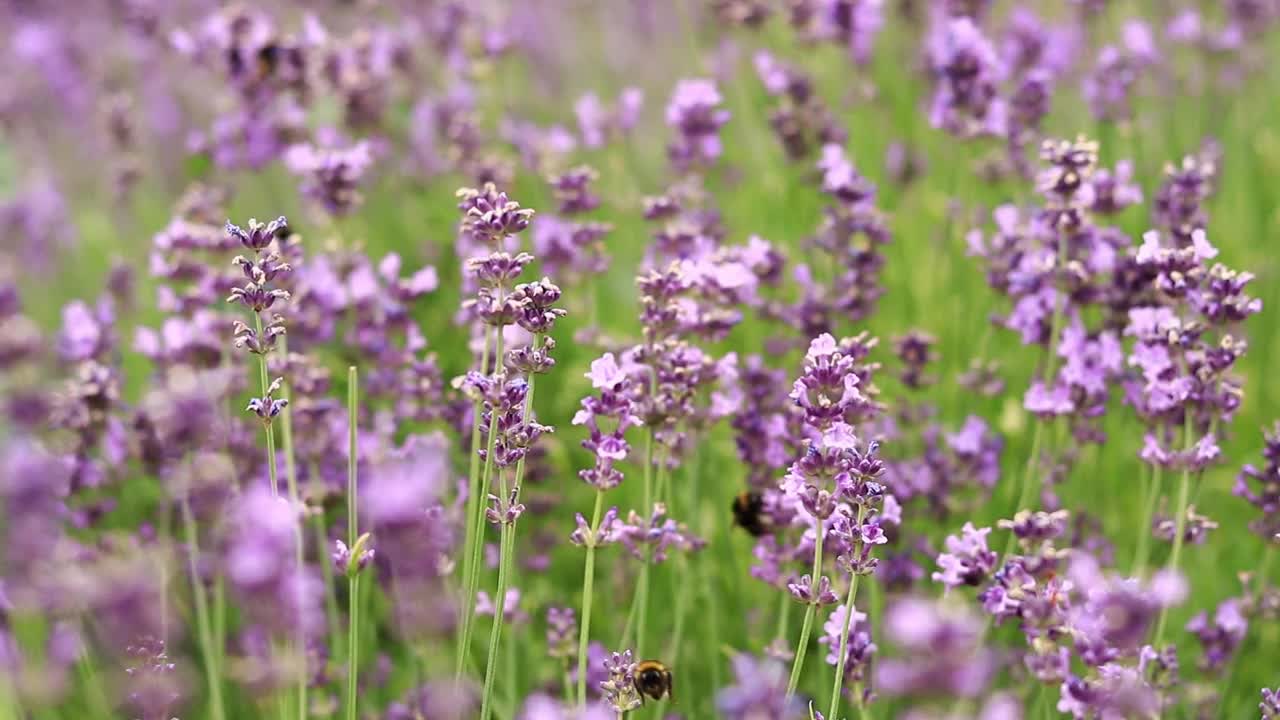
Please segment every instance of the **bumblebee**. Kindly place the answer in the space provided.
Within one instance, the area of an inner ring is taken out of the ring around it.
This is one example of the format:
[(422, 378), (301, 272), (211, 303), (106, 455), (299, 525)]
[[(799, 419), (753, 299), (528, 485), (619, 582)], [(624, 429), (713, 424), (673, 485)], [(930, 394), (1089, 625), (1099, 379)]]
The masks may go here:
[(769, 524), (764, 513), (764, 499), (760, 493), (752, 491), (744, 491), (735, 497), (732, 506), (734, 522), (753, 536), (759, 537), (769, 532)]
[(636, 665), (633, 682), (636, 690), (642, 697), (647, 696), (655, 700), (660, 700), (664, 697), (671, 698), (673, 685), (672, 674), (668, 668), (659, 661), (651, 660), (645, 660)]

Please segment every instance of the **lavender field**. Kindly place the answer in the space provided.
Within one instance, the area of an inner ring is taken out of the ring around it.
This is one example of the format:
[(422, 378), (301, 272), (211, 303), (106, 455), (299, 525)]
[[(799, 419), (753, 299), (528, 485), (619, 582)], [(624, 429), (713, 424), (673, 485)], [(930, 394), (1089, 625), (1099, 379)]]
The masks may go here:
[(198, 0), (0, 0), (0, 684), (0, 720), (700, 720), (1280, 719), (1280, 244), (1280, 1), (1276, 0)]

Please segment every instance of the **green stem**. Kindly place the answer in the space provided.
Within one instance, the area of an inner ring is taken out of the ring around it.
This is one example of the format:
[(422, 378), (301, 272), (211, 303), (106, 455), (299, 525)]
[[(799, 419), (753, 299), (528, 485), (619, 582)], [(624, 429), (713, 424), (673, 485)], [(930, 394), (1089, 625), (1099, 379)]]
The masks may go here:
[(335, 593), (335, 585), (336, 579), (331, 562), (325, 562), (331, 552), (324, 525), (325, 519), (322, 515), (317, 515), (312, 524), (314, 537), (313, 541), (319, 550), (320, 565), (322, 570), (322, 577), (325, 584), (325, 595), (326, 617), (330, 637), (335, 646), (340, 642), (340, 614)]
[[(490, 635), (484, 680), (480, 719), (487, 720), (490, 716), (490, 710), (493, 686), (496, 678), (496, 668), (501, 635), (505, 617), (505, 599), (509, 579), (511, 554), (513, 543), (513, 526), (503, 521), (500, 531), (500, 554), (497, 591), (493, 600), (494, 610), (494, 618)], [(498, 477), (503, 503), (507, 495), (506, 472), (502, 469), (498, 469)]]
[[(1056, 382), (1055, 377), (1058, 363), (1057, 342), (1064, 321), (1066, 301), (1065, 291), (1058, 287), (1056, 294), (1048, 341), (1046, 365), (1044, 380), (1047, 387)], [(1044, 421), (1037, 418), (1033, 434), (1032, 449), (1021, 483), (1017, 504), (1013, 509), (1014, 514), (1023, 509), (1033, 498), (1032, 487), (1040, 485), (1033, 480), (1035, 468), (1038, 462), (1042, 438)], [(1067, 239), (1060, 236), (1056, 269), (1060, 272), (1065, 268), (1069, 260)], [(1005, 555), (1012, 550), (1014, 539), (1011, 535)]]
[[(855, 571), (852, 576), (845, 604), (845, 613), (839, 645), (839, 651), (836, 670), (829, 711), (826, 717), (835, 720), (839, 708), (847, 656), (849, 630), (852, 618), (855, 612), (854, 604), (859, 584), (860, 575)], [(860, 527), (864, 519), (865, 505), (859, 504), (856, 524)], [(854, 546), (850, 557), (857, 557), (861, 550), (862, 543), (859, 539)], [(859, 697), (857, 704), (862, 705)]]
[(792, 600), (787, 592), (781, 592), (780, 599), (777, 629), (775, 639), (780, 639), (785, 638), (788, 633), (790, 603)]
[(1157, 502), (1160, 495), (1160, 487), (1162, 480), (1162, 469), (1158, 464), (1151, 468), (1149, 479), (1150, 483), (1146, 490), (1146, 494), (1144, 499), (1143, 520), (1140, 526), (1132, 574), (1136, 577), (1140, 577), (1145, 573), (1149, 557), (1149, 548), (1152, 522)]
[[(1166, 568), (1175, 572), (1179, 569), (1179, 564), (1185, 530), (1186, 512), (1189, 499), (1191, 468), (1184, 468), (1180, 476), (1175, 521), (1175, 532), (1172, 549)], [(1158, 649), (1162, 647), (1164, 633), (1167, 621), (1168, 607), (1161, 607), (1156, 626), (1154, 647)], [(1193, 432), (1191, 415), (1189, 411), (1185, 415), (1184, 430), (1184, 447), (1189, 449), (1192, 445), (1192, 436)]]
[(794, 696), (807, 652), (811, 632), (817, 605), (816, 600), (821, 574), (824, 537), (824, 530), (821, 519), (817, 519), (815, 528), (816, 534), (814, 556), (811, 576), (810, 591), (811, 596), (808, 602), (799, 640), (788, 683), (786, 697), (790, 698)]
[[(302, 507), (298, 488), (296, 462), (294, 452), (291, 413), (287, 407), (281, 412), (283, 449), (285, 460), (285, 472), (290, 504), (299, 512)], [(307, 698), (308, 682), (306, 642), (301, 623), (298, 625), (297, 652), (302, 660), (298, 680), (298, 720), (306, 720), (308, 711)], [(305, 545), (302, 523), (295, 524), (295, 560), (297, 567), (299, 593), (303, 586), (305, 571)], [(286, 381), (283, 387), (282, 398), (290, 398), (289, 385)], [(281, 350), (287, 358), (287, 342), (282, 341)], [(320, 564), (328, 566), (324, 561), (325, 556), (322, 552)]]
[(578, 673), (577, 680), (577, 698), (579, 707), (584, 709), (586, 702), (587, 657), (592, 608), (595, 567), (595, 535), (598, 530), (603, 510), (603, 491), (597, 489), (591, 524), (591, 536), (587, 545), (584, 572), (582, 609), (577, 664)]
[[(633, 627), (635, 631), (636, 657), (644, 658), (643, 647), (645, 639), (650, 571), (650, 558), (647, 545), (643, 554), (642, 563), (633, 598), (630, 617), (635, 619), (635, 626), (629, 619), (623, 634), (622, 647), (631, 646)], [(653, 509), (653, 454), (654, 435), (652, 427), (646, 427), (646, 434), (643, 485), (642, 522), (648, 523)]]
[[(275, 440), (273, 424), (268, 419), (264, 424), (267, 446), (267, 453), (270, 487), (272, 497), (278, 496), (278, 480), (276, 460)], [(259, 354), (259, 370), (261, 389), (264, 397), (266, 396), (270, 383), (267, 358), (265, 354)], [(263, 337), (263, 326), (260, 313), (253, 312), (256, 330), (258, 338)]]
[[(463, 601), (464, 613), (471, 615), (471, 621), (464, 626), (461, 641), (458, 649), (459, 657), (458, 662), (460, 667), (464, 667), (470, 652), (474, 627), (474, 608), (481, 570), (485, 533), (485, 511), (492, 479), (494, 448), (497, 432), (498, 413), (491, 411), (487, 437), (486, 450), (475, 512), (475, 534), (471, 551), (471, 566), (473, 570)], [(495, 332), (494, 375), (498, 374), (503, 365), (503, 327), (498, 325)], [(499, 285), (498, 292), (500, 302), (502, 295), (502, 289)]]
[[(466, 529), (463, 560), (463, 587), (462, 618), (457, 639), (458, 649), (455, 661), (455, 679), (461, 678), (467, 656), (465, 638), (469, 640), (473, 620), (475, 603), (466, 601), (474, 596), (476, 589), (476, 577), (478, 570), (474, 563), (473, 547), (476, 543), (480, 519), (477, 509), (483, 505), (480, 495), (480, 430), (482, 403), (478, 398), (472, 405), (472, 427), (469, 460), (469, 490), (466, 503)], [(484, 374), (488, 371), (490, 343), (487, 327), (484, 332), (482, 353), (479, 371)]]
[(199, 635), (209, 697), (210, 717), (214, 720), (224, 720), (225, 716), (221, 688), (221, 684), (216, 660), (218, 653), (213, 646), (213, 636), (207, 599), (204, 587), (200, 580), (196, 561), (199, 544), (195, 519), (188, 500), (185, 496), (180, 503), (183, 516), (185, 535), (188, 546), (188, 570), (196, 609), (197, 631)]
[[(348, 373), (349, 454), (347, 486), (348, 500), (348, 546), (355, 553), (358, 534), (358, 426), (359, 390), (358, 369), (354, 366), (349, 366)], [(359, 620), (360, 602), (358, 573), (351, 573), (348, 580), (349, 602), (348, 623), (347, 720), (356, 720), (358, 713), (358, 691), (357, 687), (359, 660)]]
[(350, 575), (348, 580), (349, 602), (348, 648), (347, 691), (347, 699), (346, 716), (347, 720), (356, 720), (358, 716), (358, 669), (359, 647), (359, 574)]
[[(1034, 480), (1036, 470), (1040, 457), (1044, 423), (1037, 419), (1033, 433), (1031, 449), (1021, 478), (1019, 495), (1010, 515), (1012, 517), (1029, 503), (1033, 494), (1033, 486), (1038, 485)], [(1016, 535), (1011, 532), (1002, 556), (1006, 559), (1013, 550), (1016, 544)]]
[(348, 408), (349, 421), (348, 444), (349, 457), (347, 479), (348, 547), (353, 548), (358, 537), (358, 497), (357, 492), (359, 384), (358, 369), (351, 365), (348, 369)]

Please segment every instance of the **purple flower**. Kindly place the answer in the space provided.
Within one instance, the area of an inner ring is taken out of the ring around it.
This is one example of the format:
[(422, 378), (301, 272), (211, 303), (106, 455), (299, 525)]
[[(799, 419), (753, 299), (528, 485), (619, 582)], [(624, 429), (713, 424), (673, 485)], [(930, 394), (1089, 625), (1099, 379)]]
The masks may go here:
[(635, 511), (629, 512), (627, 521), (618, 523), (615, 531), (618, 540), (638, 559), (659, 563), (666, 561), (669, 549), (673, 548), (686, 552), (697, 551), (705, 545), (705, 541), (695, 536), (682, 524), (666, 516), (666, 506), (656, 502), (648, 519), (640, 517)]
[(1280, 717), (1280, 689), (1274, 690), (1264, 688), (1260, 691), (1262, 699), (1258, 706), (1261, 713), (1262, 720), (1274, 720)]
[(966, 137), (983, 134), (1004, 135), (1007, 129), (1008, 108), (998, 94), (998, 84), (1005, 72), (994, 49), (973, 20), (967, 17), (958, 17), (945, 22), (931, 38), (929, 52), (935, 86), (930, 112), (930, 121), (933, 126)]
[(694, 165), (713, 164), (720, 156), (722, 151), (719, 130), (730, 119), (730, 113), (721, 107), (723, 100), (713, 80), (697, 78), (679, 81), (666, 108), (665, 115), (667, 125), (676, 131), (677, 135), (668, 148), (669, 157), (678, 169), (685, 170)]
[(547, 609), (547, 626), (546, 639), (549, 657), (565, 659), (575, 657), (577, 652), (578, 628), (575, 612), (572, 608), (557, 607), (553, 606)]
[(301, 144), (292, 146), (285, 152), (284, 161), (287, 168), (302, 180), (301, 189), (302, 193), (319, 203), (329, 213), (336, 216), (349, 214), (361, 204), (363, 199), (358, 189), (359, 183), (373, 162), (373, 155), (368, 141), (360, 141), (342, 146), (327, 144)]
[(954, 588), (962, 585), (975, 586), (980, 585), (995, 568), (998, 555), (987, 547), (987, 537), (991, 531), (990, 527), (975, 528), (971, 522), (966, 522), (962, 529), (960, 536), (950, 535), (945, 540), (947, 551), (938, 556), (937, 561), (940, 571), (932, 573), (932, 579), (936, 582), (941, 582), (948, 588)]
[(1202, 656), (1199, 663), (1200, 667), (1207, 671), (1217, 671), (1230, 661), (1244, 638), (1248, 628), (1248, 622), (1242, 613), (1239, 600), (1231, 598), (1219, 603), (1211, 622), (1206, 612), (1202, 611), (1192, 618), (1185, 627), (1187, 631), (1195, 634), (1202, 647)]
[(633, 659), (632, 652), (629, 648), (622, 653), (613, 652), (611, 656), (605, 659), (603, 664), (610, 677), (599, 685), (603, 693), (605, 702), (620, 716), (642, 705), (643, 700), (635, 686), (634, 677), (636, 665)]
[(1233, 490), (1234, 495), (1243, 498), (1260, 511), (1260, 516), (1250, 522), (1249, 529), (1266, 541), (1270, 541), (1280, 533), (1280, 421), (1273, 425), (1271, 430), (1264, 432), (1264, 445), (1262, 453), (1266, 463), (1260, 468), (1252, 464), (1246, 464), (1237, 477)]
[[(851, 688), (854, 683), (863, 682), (870, 669), (872, 659), (878, 647), (871, 640), (872, 627), (867, 621), (867, 615), (854, 609), (849, 623), (846, 647), (845, 681)], [(819, 639), (819, 643), (827, 646), (826, 662), (833, 666), (838, 666), (841, 638), (848, 606), (841, 604), (832, 611), (823, 626), (824, 633)]]
[(977, 697), (984, 690), (994, 670), (994, 661), (990, 653), (979, 646), (982, 630), (982, 624), (962, 606), (907, 596), (891, 604), (885, 618), (885, 634), (903, 654), (881, 660), (875, 673), (875, 686), (888, 695), (932, 694), (944, 697)]
[(781, 663), (769, 658), (758, 658), (741, 652), (732, 658), (735, 683), (716, 692), (716, 709), (725, 720), (796, 720), (804, 715), (804, 706), (801, 699), (787, 696), (787, 670)]

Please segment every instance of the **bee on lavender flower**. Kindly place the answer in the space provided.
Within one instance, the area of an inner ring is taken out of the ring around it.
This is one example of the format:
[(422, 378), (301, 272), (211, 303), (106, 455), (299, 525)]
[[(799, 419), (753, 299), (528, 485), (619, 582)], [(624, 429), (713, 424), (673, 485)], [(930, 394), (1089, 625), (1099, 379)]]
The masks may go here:
[(769, 532), (770, 526), (768, 519), (764, 512), (764, 499), (761, 493), (754, 491), (743, 491), (734, 498), (732, 505), (734, 523), (754, 537), (759, 537)]
[(655, 700), (660, 700), (664, 697), (672, 698), (673, 680), (671, 671), (661, 662), (654, 660), (645, 660), (636, 665), (634, 673), (634, 686), (642, 697), (647, 696)]

